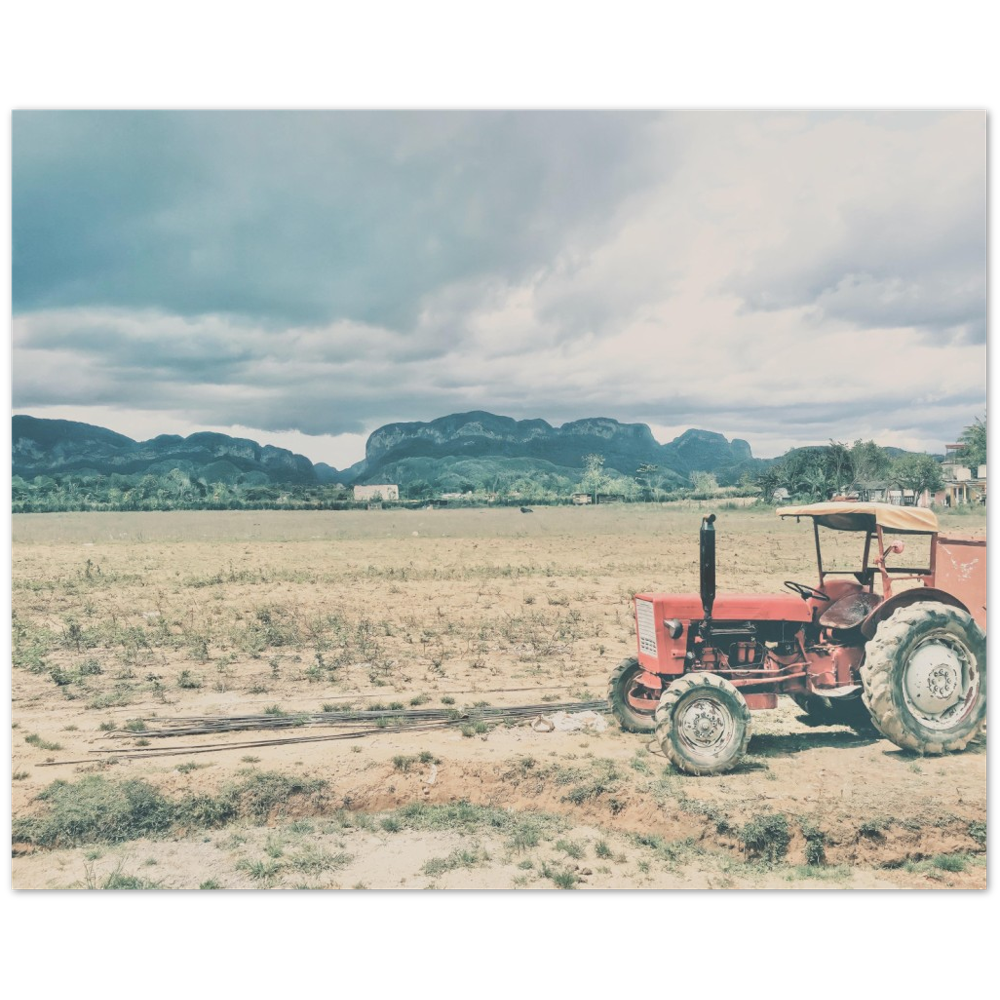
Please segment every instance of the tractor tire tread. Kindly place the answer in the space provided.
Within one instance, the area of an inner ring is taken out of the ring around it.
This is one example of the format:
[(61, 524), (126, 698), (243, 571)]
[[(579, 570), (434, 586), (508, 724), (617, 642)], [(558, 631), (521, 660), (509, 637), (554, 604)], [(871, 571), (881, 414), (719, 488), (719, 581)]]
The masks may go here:
[(624, 676), (631, 671), (639, 669), (639, 663), (637, 657), (627, 657), (612, 672), (609, 678), (607, 692), (607, 698), (612, 714), (623, 730), (634, 733), (647, 734), (654, 732), (655, 726), (653, 715), (650, 714), (648, 723), (639, 721), (641, 717), (626, 705), (624, 700), (623, 683)]
[[(751, 736), (751, 716), (750, 711), (738, 689), (725, 679), (710, 673), (696, 673), (682, 676), (673, 682), (661, 696), (655, 715), (655, 735), (657, 741), (672, 764), (683, 772), (698, 776), (706, 776), (724, 773), (737, 765), (745, 753)], [(698, 765), (678, 753), (670, 737), (673, 727), (673, 712), (680, 699), (693, 689), (706, 686), (722, 690), (732, 697), (739, 709), (738, 719), (743, 725), (743, 736), (737, 749), (727, 760), (711, 765)]]
[[(979, 733), (985, 720), (985, 714), (968, 732), (953, 736), (943, 733), (940, 738), (920, 735), (907, 725), (898, 699), (894, 693), (894, 677), (898, 668), (897, 653), (915, 627), (945, 627), (954, 623), (958, 615), (964, 615), (972, 627), (979, 628), (967, 613), (953, 607), (936, 602), (922, 601), (898, 609), (877, 625), (874, 637), (868, 642), (860, 671), (863, 687), (862, 697), (875, 727), (883, 736), (903, 749), (930, 756), (963, 750)], [(982, 676), (982, 688), (985, 693), (985, 659), (976, 665)]]

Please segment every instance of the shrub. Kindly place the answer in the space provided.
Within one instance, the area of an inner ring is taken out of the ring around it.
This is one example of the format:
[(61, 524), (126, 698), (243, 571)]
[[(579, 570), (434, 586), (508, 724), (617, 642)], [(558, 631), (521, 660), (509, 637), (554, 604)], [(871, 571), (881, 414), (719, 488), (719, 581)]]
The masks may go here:
[(134, 779), (113, 783), (100, 776), (88, 776), (73, 784), (59, 779), (37, 796), (49, 806), (43, 815), (14, 819), (11, 838), (48, 847), (60, 847), (92, 842), (117, 843), (165, 832), (173, 824), (174, 810), (169, 801), (156, 789), (145, 781)]
[(740, 831), (740, 838), (748, 857), (760, 859), (774, 865), (785, 856), (790, 842), (790, 835), (787, 818), (784, 814), (765, 813), (753, 817)]
[(112, 782), (101, 776), (88, 776), (75, 783), (56, 781), (37, 796), (47, 807), (38, 815), (14, 819), (12, 839), (49, 847), (63, 847), (95, 842), (114, 843), (164, 834), (174, 827), (218, 827), (242, 818), (262, 823), (275, 811), (301, 796), (318, 796), (327, 783), (321, 780), (303, 780), (272, 772), (248, 771), (241, 781), (227, 784), (215, 795), (187, 794), (176, 800), (167, 799), (157, 788), (140, 779)]
[(808, 820), (800, 820), (800, 829), (806, 841), (805, 852), (806, 863), (811, 866), (819, 866), (825, 864), (826, 858), (825, 854), (826, 834)]

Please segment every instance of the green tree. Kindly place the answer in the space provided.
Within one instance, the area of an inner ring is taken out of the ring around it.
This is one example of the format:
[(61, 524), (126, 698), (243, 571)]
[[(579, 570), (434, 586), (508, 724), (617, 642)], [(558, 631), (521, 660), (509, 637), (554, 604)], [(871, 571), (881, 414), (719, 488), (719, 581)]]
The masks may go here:
[(719, 485), (717, 480), (714, 474), (707, 472), (695, 471), (690, 474), (690, 479), (694, 492), (707, 494), (718, 491)]
[(857, 439), (852, 446), (850, 452), (854, 476), (852, 486), (864, 482), (876, 481), (885, 479), (888, 474), (892, 461), (888, 453), (881, 447), (871, 440), (865, 441)]
[(759, 499), (766, 504), (773, 504), (776, 491), (781, 487), (785, 477), (783, 467), (775, 465), (771, 465), (763, 469), (750, 480), (759, 493)]
[(964, 428), (959, 438), (962, 448), (958, 450), (956, 457), (967, 463), (970, 467), (977, 467), (987, 463), (987, 428), (985, 419), (977, 417), (973, 423)]
[(634, 502), (640, 498), (641, 490), (641, 486), (633, 479), (621, 476), (611, 478), (610, 485), (610, 491), (620, 496), (624, 500), (628, 502)]
[(825, 450), (823, 461), (823, 469), (826, 479), (835, 491), (846, 489), (853, 485), (855, 477), (854, 466), (850, 448), (844, 443), (831, 440)]
[(928, 454), (909, 454), (896, 459), (891, 465), (888, 476), (890, 484), (897, 488), (905, 490), (912, 490), (919, 496), (925, 489), (933, 493), (943, 487), (943, 480), (939, 463)]
[(786, 455), (780, 465), (776, 467), (781, 477), (780, 485), (788, 489), (790, 495), (801, 500), (817, 500), (826, 499), (838, 486), (828, 477), (826, 469), (826, 447), (808, 447), (793, 450)]
[(811, 501), (821, 501), (827, 499), (831, 493), (835, 492), (837, 488), (837, 481), (830, 478), (824, 468), (819, 465), (808, 466), (800, 478), (800, 492), (806, 493)]
[(584, 457), (585, 471), (579, 485), (585, 491), (591, 494), (594, 503), (598, 503), (598, 494), (607, 489), (610, 481), (604, 470), (605, 459), (602, 455), (590, 454)]
[(422, 499), (427, 498), (433, 495), (433, 489), (428, 481), (421, 479), (417, 479), (402, 488), (406, 497), (410, 499)]
[(648, 463), (640, 465), (636, 472), (636, 482), (643, 488), (644, 494), (644, 498), (650, 500), (656, 500), (660, 484), (659, 471), (659, 466)]

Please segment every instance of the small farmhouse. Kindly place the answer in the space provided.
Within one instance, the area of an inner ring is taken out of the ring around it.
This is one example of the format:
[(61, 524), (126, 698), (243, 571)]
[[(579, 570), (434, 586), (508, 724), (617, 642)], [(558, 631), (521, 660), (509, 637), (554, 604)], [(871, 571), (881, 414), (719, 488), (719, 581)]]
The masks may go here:
[(355, 501), (386, 501), (399, 500), (399, 486), (394, 484), (354, 486), (353, 493)]
[(966, 504), (985, 504), (987, 493), (987, 465), (983, 464), (976, 467), (965, 466), (957, 456), (963, 448), (963, 444), (947, 444), (946, 449), (948, 453), (942, 465), (943, 487), (935, 496), (934, 501), (945, 506), (954, 507)]

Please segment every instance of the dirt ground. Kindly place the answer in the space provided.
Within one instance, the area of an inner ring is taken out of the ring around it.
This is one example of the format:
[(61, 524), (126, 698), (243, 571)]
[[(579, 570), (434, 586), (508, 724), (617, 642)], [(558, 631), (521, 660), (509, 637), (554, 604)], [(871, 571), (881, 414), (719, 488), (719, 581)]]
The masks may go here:
[[(292, 779), (290, 792), (264, 811), (177, 825), (158, 835), (90, 840), (65, 831), (48, 846), (14, 840), (14, 887), (317, 888), (815, 888), (985, 887), (986, 739), (962, 754), (920, 759), (885, 741), (834, 726), (811, 727), (788, 698), (773, 712), (755, 713), (749, 755), (735, 772), (712, 778), (692, 778), (674, 771), (650, 737), (623, 733), (607, 715), (605, 729), (540, 732), (529, 724), (386, 730), (354, 740), (313, 740), (336, 731), (315, 726), (163, 739), (143, 735), (169, 717), (304, 714), (385, 706), (440, 708), (558, 703), (603, 698), (609, 671), (635, 648), (630, 596), (641, 590), (696, 591), (698, 509), (616, 505), (596, 508), (334, 512), (222, 512), (24, 515), (13, 517), (13, 814), (15, 821), (48, 815), (53, 801), (37, 797), (55, 783), (146, 781), (171, 802), (207, 800), (229, 788)], [(718, 510), (719, 591), (777, 592), (785, 579), (816, 582), (811, 530), (762, 511)], [(945, 518), (950, 530), (984, 534), (984, 515)], [(218, 747), (163, 756), (165, 748)], [(261, 747), (279, 735), (301, 741)], [(746, 832), (764, 830), (756, 850)]]

